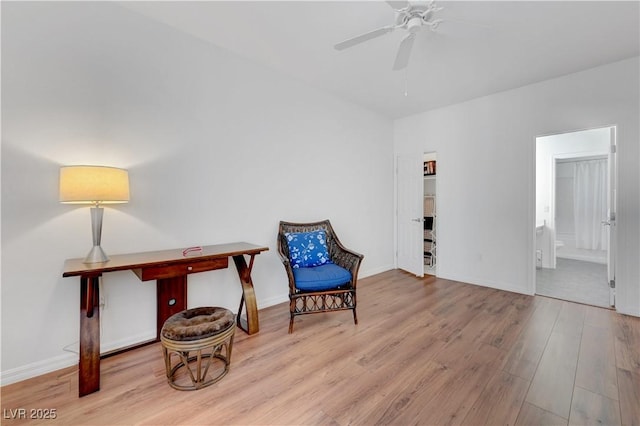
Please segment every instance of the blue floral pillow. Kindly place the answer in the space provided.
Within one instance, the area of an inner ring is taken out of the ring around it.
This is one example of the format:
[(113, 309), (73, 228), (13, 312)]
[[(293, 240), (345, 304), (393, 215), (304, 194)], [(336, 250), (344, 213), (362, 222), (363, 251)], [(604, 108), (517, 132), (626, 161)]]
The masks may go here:
[(302, 233), (284, 233), (288, 243), (290, 260), (293, 268), (310, 267), (319, 266), (328, 263), (332, 263), (329, 257), (326, 242), (326, 234), (324, 230)]

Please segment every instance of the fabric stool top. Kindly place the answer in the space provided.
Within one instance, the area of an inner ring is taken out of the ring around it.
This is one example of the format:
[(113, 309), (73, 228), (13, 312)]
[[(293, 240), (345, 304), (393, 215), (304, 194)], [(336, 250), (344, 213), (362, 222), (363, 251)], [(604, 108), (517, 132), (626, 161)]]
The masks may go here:
[(232, 327), (235, 323), (235, 319), (234, 315), (230, 310), (219, 307), (199, 307), (185, 310), (173, 315), (165, 321), (161, 331), (161, 334), (164, 338), (177, 341), (192, 341), (216, 335)]

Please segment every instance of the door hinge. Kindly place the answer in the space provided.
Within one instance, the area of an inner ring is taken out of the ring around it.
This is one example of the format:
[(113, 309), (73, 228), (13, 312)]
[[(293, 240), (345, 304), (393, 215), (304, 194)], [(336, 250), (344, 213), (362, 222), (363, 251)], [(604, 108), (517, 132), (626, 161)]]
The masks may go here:
[(616, 280), (610, 280), (609, 283), (610, 288), (614, 288), (614, 289), (616, 288), (615, 281)]
[(610, 145), (610, 153), (615, 154), (616, 152), (616, 145)]

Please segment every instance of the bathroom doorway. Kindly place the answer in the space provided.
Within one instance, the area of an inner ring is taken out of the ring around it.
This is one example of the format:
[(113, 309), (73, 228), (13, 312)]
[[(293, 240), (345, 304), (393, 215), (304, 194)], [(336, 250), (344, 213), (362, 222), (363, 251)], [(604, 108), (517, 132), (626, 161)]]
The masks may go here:
[(610, 307), (615, 305), (615, 173), (615, 126), (539, 137), (536, 144), (536, 294), (603, 307)]

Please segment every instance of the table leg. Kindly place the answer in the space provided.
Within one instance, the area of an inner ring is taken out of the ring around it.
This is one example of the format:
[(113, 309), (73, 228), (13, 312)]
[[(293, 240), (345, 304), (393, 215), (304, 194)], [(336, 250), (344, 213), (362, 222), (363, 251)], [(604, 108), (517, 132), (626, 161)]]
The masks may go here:
[(160, 333), (165, 321), (171, 316), (186, 309), (187, 309), (187, 275), (157, 280), (157, 330), (156, 341), (160, 341)]
[[(259, 332), (259, 325), (257, 305), (254, 288), (251, 278), (251, 267), (248, 267), (243, 255), (238, 255), (233, 257), (238, 273), (243, 292), (237, 316), (237, 326), (250, 335)], [(244, 302), (246, 309), (246, 325), (241, 321), (241, 317), (243, 302)], [(253, 259), (255, 255), (251, 255), (250, 265), (253, 266)]]
[(97, 276), (81, 276), (80, 316), (79, 366), (79, 396), (81, 397), (100, 390), (100, 324), (99, 293), (99, 275)]

